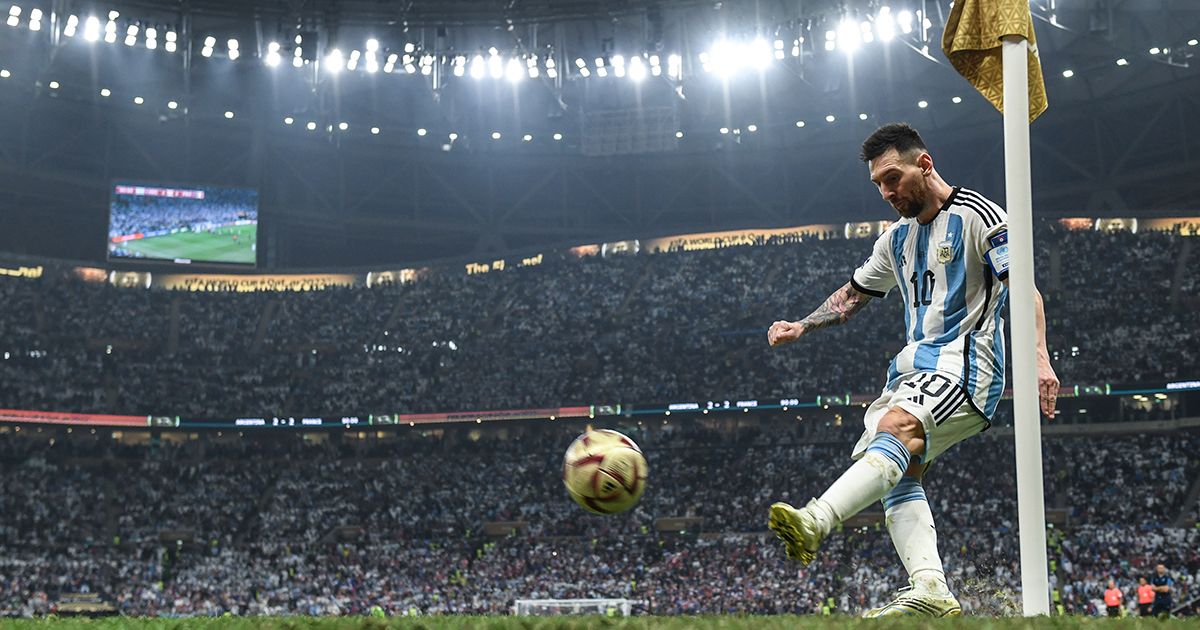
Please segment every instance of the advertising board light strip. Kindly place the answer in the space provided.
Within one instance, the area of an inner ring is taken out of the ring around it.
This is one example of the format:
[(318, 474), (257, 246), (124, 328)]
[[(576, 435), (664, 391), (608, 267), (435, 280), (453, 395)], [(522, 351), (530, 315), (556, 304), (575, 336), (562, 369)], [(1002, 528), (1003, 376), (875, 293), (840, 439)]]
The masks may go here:
[(147, 416), (110, 415), (100, 414), (69, 413), (40, 411), (0, 409), (0, 422), (75, 425), (133, 427), (146, 427), (150, 423)]

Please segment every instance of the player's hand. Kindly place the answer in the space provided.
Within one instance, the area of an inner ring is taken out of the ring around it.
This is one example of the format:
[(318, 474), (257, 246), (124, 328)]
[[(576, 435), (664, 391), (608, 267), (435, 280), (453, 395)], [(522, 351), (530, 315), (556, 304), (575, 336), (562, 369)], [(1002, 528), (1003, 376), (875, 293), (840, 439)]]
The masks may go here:
[(1053, 421), (1057, 397), (1060, 390), (1060, 382), (1048, 360), (1039, 357), (1037, 364), (1037, 370), (1039, 397), (1041, 410), (1044, 415)]
[(773, 323), (770, 327), (767, 334), (768, 338), (768, 343), (772, 347), (796, 341), (804, 332), (804, 326), (797, 322), (790, 322), (781, 320)]

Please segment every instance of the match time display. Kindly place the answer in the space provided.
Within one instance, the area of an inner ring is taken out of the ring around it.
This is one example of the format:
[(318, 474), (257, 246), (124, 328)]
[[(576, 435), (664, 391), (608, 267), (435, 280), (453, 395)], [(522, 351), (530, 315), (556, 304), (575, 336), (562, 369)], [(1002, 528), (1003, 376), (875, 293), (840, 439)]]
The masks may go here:
[(258, 192), (254, 189), (238, 188), (159, 186), (116, 181), (111, 189), (108, 252), (109, 259), (140, 259), (168, 261), (181, 264), (212, 263), (240, 265), (256, 265), (257, 255)]

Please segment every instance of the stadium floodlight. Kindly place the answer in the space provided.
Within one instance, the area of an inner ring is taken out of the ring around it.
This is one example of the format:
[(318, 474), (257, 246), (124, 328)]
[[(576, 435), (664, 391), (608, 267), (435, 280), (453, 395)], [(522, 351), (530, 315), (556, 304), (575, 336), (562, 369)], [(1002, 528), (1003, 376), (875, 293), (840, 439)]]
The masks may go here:
[(504, 66), (501, 57), (496, 53), (494, 48), (493, 48), (487, 62), (489, 74), (492, 79), (500, 79), (504, 74)]
[(684, 133), (680, 130), (675, 132), (675, 136), (677, 139), (681, 139), (684, 137)]
[(719, 131), (720, 131), (720, 133), (724, 135), (729, 133), (729, 128), (727, 127), (721, 127)]
[(7, 24), (12, 27), (15, 27), (19, 25), (19, 17), (21, 12), (21, 8), (17, 5), (13, 5), (10, 9), (9, 16), (7, 20)]
[(100, 22), (98, 18), (94, 16), (89, 16), (85, 23), (84, 37), (86, 41), (93, 42), (97, 41), (100, 36)]
[(2, 78), (6, 79), (11, 77), (11, 72), (7, 69), (0, 69), (0, 78)]
[(63, 33), (65, 37), (74, 37), (78, 28), (79, 20), (78, 15), (70, 14), (65, 25)]
[(552, 137), (556, 141), (561, 141), (563, 138), (563, 134), (555, 132)]
[(677, 80), (681, 79), (682, 75), (682, 57), (677, 54), (671, 54), (668, 58), (668, 76)]
[(50, 81), (48, 85), (49, 89), (58, 89), (60, 86), (59, 82), (55, 81)]
[(348, 130), (348, 123), (346, 122), (340, 122), (338, 125), (339, 130), (344, 131)]
[(136, 36), (132, 35), (127, 35), (124, 40), (124, 44), (129, 47), (136, 45)]
[(373, 135), (378, 135), (380, 132), (380, 128), (376, 126), (377, 127), (371, 127), (370, 132)]
[(378, 72), (379, 68), (378, 60), (372, 52), (367, 58), (365, 64), (365, 68), (368, 73), (374, 73)]
[(797, 128), (801, 128), (805, 127), (805, 121), (801, 120), (797, 120), (799, 121), (796, 121), (795, 125)]
[(406, 62), (404, 67), (405, 71), (409, 74), (414, 74), (417, 70), (416, 66), (410, 61)]
[(836, 47), (836, 43), (837, 35), (836, 31), (832, 30), (827, 30), (825, 33), (825, 38), (824, 49), (827, 51), (833, 51)]
[(43, 14), (41, 9), (35, 8), (30, 11), (30, 21), (28, 27), (30, 31), (40, 31), (42, 22), (41, 22)]
[(531, 142), (533, 138), (534, 137), (530, 134), (525, 134), (522, 138), (524, 142)]
[(284, 124), (289, 126), (293, 124), (294, 122), (294, 118), (290, 116), (284, 118)]
[(374, 38), (371, 38), (366, 41), (366, 50), (369, 52), (376, 52), (379, 48), (379, 44), (378, 40)]
[(875, 36), (882, 42), (887, 42), (892, 40), (895, 36), (895, 19), (889, 6), (883, 5), (879, 10), (874, 21)]
[(612, 58), (612, 66), (614, 75), (618, 78), (624, 78), (626, 71), (625, 58), (621, 55), (614, 55)]
[(406, 42), (403, 49), (405, 53), (410, 54), (414, 53), (416, 49), (415, 44), (411, 42)]
[(1152, 55), (1157, 55), (1161, 53), (1159, 52), (1162, 52), (1159, 47), (1151, 47), (1148, 52)]
[(229, 39), (227, 42), (227, 48), (228, 56), (230, 60), (236, 60), (240, 56), (239, 43), (237, 39)]
[(870, 43), (874, 41), (874, 36), (870, 22), (864, 21), (860, 23), (861, 40), (865, 43)]
[(306, 128), (310, 131), (315, 131), (317, 127), (317, 123), (313, 121), (309, 121), (306, 125)]
[(646, 76), (647, 72), (646, 67), (641, 56), (635, 56), (630, 59), (628, 71), (629, 77), (633, 81), (638, 82), (642, 81)]
[(912, 13), (904, 9), (897, 14), (897, 20), (902, 32), (907, 35), (912, 32), (914, 18)]
[(590, 77), (591, 71), (586, 66), (578, 69), (579, 75), (585, 78)]
[(1073, 70), (1069, 69), (1067, 69), (1062, 72), (1062, 76), (1065, 78), (1071, 78), (1075, 75), (1074, 74)]
[(955, 96), (951, 98), (953, 104), (959, 104), (962, 102), (962, 98), (958, 96)]
[(1116, 64), (1119, 66), (1125, 66), (1129, 65), (1129, 63), (1127, 59), (1123, 58), (1120, 58), (1116, 60)]
[(294, 68), (301, 68), (304, 64), (304, 59), (299, 55), (295, 55), (292, 60), (292, 64)]
[(279, 42), (270, 42), (268, 45), (268, 52), (265, 59), (266, 64), (271, 67), (276, 67), (281, 63), (280, 46)]
[(748, 65), (760, 71), (767, 69), (771, 64), (773, 58), (770, 45), (763, 37), (757, 37), (745, 49), (744, 55)]
[(836, 121), (836, 117), (834, 115), (830, 114), (825, 117), (826, 122), (829, 123), (833, 123)]
[(345, 62), (342, 54), (339, 49), (335, 48), (326, 56), (325, 60), (326, 70), (331, 73), (338, 73), (344, 68)]
[(204, 47), (201, 51), (201, 55), (206, 58), (210, 58), (213, 52), (213, 49), (208, 47)]
[(418, 128), (417, 131), (417, 135), (421, 137), (423, 137), (427, 135), (427, 129), (423, 128)]
[[(110, 22), (106, 24), (104, 37), (104, 41), (109, 44), (115, 43), (117, 37), (115, 29), (115, 23)], [(114, 28), (109, 29), (110, 26)]]
[(177, 109), (178, 105), (177, 101), (172, 100), (167, 103), (168, 110), (169, 109), (173, 110)]
[(133, 98), (133, 102), (137, 105), (142, 105), (144, 102), (144, 98), (140, 96), (136, 96)]
[(928, 102), (925, 100), (919, 100), (917, 104), (919, 108), (923, 109), (928, 107)]
[(859, 48), (862, 43), (861, 33), (858, 26), (853, 20), (846, 18), (841, 21), (837, 30), (837, 48), (848, 54), (852, 54)]
[(505, 73), (506, 78), (511, 82), (515, 83), (521, 81), (525, 76), (525, 70), (521, 67), (521, 63), (516, 58), (512, 58), (507, 62)]
[(352, 50), (348, 60), (346, 64), (346, 70), (353, 71), (357, 69), (358, 64), (361, 54), (358, 50)]
[(482, 55), (477, 53), (472, 60), (470, 68), (470, 74), (471, 78), (478, 80), (483, 78), (486, 72), (485, 63)]
[(859, 119), (863, 121), (865, 121), (868, 119), (868, 115), (865, 113), (860, 113), (859, 115)]
[(111, 96), (111, 92), (112, 91), (107, 88), (102, 88), (100, 91), (100, 95), (103, 97), (107, 98), (107, 97)]
[(459, 137), (457, 133), (451, 131), (448, 135), (448, 139), (452, 142), (456, 141)]
[(793, 40), (793, 45), (791, 51), (791, 55), (794, 57), (799, 57), (801, 53), (800, 45), (805, 40), (801, 37)]
[(496, 131), (492, 132), (491, 136), (493, 140), (500, 140), (502, 136), (502, 135), (499, 131)]
[(234, 118), (234, 112), (228, 110), (224, 112), (224, 116), (226, 119), (230, 119)]
[(166, 34), (165, 50), (170, 53), (176, 52), (177, 48), (177, 34), (173, 31), (168, 31)]
[(747, 127), (747, 131), (752, 133), (757, 131), (758, 129), (757, 125), (755, 124), (749, 124)]

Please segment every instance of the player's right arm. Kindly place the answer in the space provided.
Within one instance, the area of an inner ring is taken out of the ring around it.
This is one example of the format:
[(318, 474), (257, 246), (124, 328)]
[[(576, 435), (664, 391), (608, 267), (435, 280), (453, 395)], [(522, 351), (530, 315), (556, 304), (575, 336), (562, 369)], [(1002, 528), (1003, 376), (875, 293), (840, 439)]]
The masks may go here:
[(883, 297), (897, 283), (891, 251), (891, 230), (884, 232), (875, 242), (871, 256), (853, 273), (851, 280), (828, 297), (822, 305), (802, 320), (795, 322), (777, 321), (768, 329), (768, 341), (771, 347), (795, 341), (805, 334), (830, 326), (843, 324), (869, 303), (872, 297)]
[(828, 297), (823, 304), (805, 318), (797, 322), (779, 321), (774, 322), (768, 331), (768, 339), (770, 346), (776, 346), (795, 341), (805, 334), (825, 327), (842, 324), (850, 319), (870, 301), (871, 296), (856, 289), (852, 282), (848, 282)]

